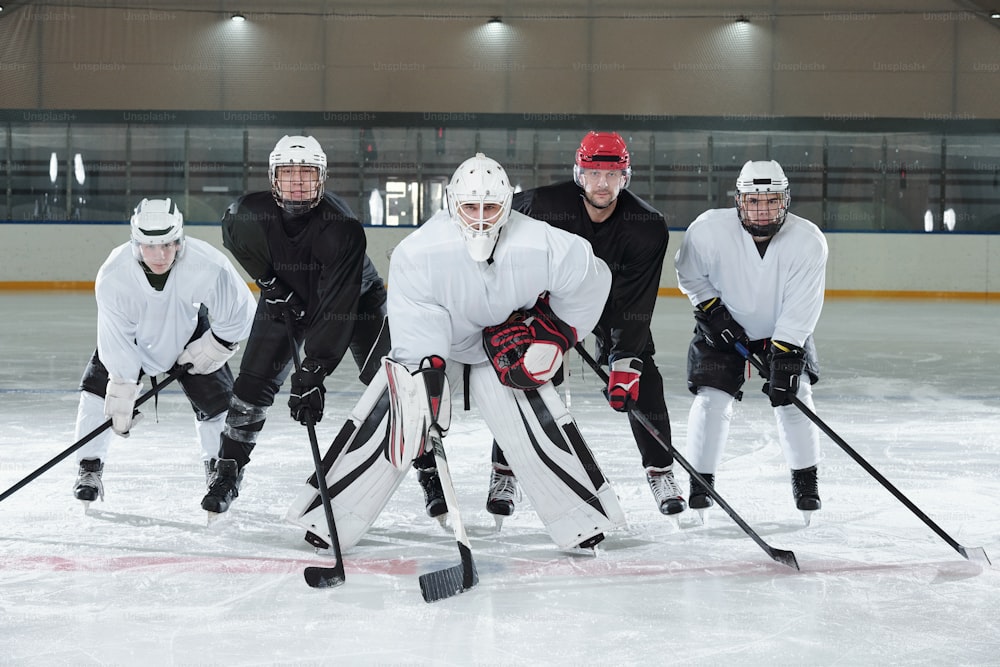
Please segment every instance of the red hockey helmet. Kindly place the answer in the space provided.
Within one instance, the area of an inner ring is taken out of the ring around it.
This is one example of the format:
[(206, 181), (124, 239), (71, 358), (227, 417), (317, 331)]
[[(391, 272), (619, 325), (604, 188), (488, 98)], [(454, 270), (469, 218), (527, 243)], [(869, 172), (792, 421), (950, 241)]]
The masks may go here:
[(625, 179), (625, 183), (623, 187), (627, 187), (631, 175), (630, 156), (624, 139), (616, 132), (603, 132), (591, 131), (583, 138), (577, 151), (574, 171), (578, 184), (580, 180), (580, 173), (585, 170), (621, 170)]

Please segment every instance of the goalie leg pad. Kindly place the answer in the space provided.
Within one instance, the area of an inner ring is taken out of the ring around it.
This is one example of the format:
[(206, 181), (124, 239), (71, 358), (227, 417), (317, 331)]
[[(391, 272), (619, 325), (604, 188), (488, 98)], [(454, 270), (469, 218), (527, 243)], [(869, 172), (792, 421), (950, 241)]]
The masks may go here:
[[(408, 468), (396, 468), (387, 457), (389, 397), (385, 372), (380, 370), (366, 390), (324, 456), (322, 462), (341, 548), (345, 550), (357, 544), (372, 525), (406, 475)], [(315, 472), (308, 480), (286, 514), (286, 519), (321, 537), (328, 545), (332, 543), (318, 491)]]
[(591, 537), (626, 525), (626, 520), (616, 494), (601, 470), (554, 387), (549, 383), (536, 390), (524, 392), (503, 387), (488, 363), (472, 367), (470, 382), (472, 395), (480, 412), (503, 451), (525, 494), (556, 544), (564, 548), (572, 547)]
[(433, 355), (422, 360), (419, 368), (411, 373), (406, 366), (388, 357), (383, 361), (389, 389), (390, 404), (389, 460), (400, 469), (406, 469), (413, 460), (430, 449), (427, 439), (428, 429), (433, 425), (437, 426), (442, 436), (447, 433), (451, 419), (451, 400), (449, 382), (445, 370), (445, 360)]

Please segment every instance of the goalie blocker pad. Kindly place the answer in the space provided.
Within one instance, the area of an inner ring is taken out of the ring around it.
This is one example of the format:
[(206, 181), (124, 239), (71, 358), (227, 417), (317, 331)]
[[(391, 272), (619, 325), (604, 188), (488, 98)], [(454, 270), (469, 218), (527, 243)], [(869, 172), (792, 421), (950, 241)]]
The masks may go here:
[(549, 382), (532, 391), (512, 390), (501, 385), (489, 362), (472, 366), (469, 381), (471, 394), (480, 412), (503, 451), (525, 494), (555, 543), (562, 548), (574, 547), (592, 536), (626, 526), (626, 519), (615, 492), (601, 470), (553, 385)]
[(427, 436), (431, 426), (436, 425), (442, 437), (447, 433), (451, 419), (451, 402), (449, 382), (445, 372), (445, 360), (438, 356), (429, 356), (422, 360), (418, 369), (411, 373), (405, 365), (387, 357), (383, 361), (388, 383), (390, 399), (389, 445), (389, 460), (399, 468), (406, 469), (416, 457), (432, 449)]
[[(384, 366), (380, 368), (338, 433), (322, 460), (341, 549), (345, 550), (357, 544), (372, 525), (408, 472), (408, 464), (400, 468), (390, 462), (388, 454), (388, 418), (390, 398)], [(287, 520), (304, 528), (332, 544), (314, 473), (307, 481), (285, 515)]]

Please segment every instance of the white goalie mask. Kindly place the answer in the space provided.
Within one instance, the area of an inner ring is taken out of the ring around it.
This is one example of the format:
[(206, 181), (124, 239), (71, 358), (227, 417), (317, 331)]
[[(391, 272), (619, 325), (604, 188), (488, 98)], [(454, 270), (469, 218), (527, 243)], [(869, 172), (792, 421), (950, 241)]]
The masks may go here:
[[(290, 214), (299, 215), (306, 213), (317, 205), (323, 197), (327, 172), (327, 156), (317, 140), (310, 136), (289, 136), (285, 135), (275, 146), (269, 157), (269, 178), (273, 197), (280, 207)], [(309, 167), (315, 170), (305, 183), (298, 182), (292, 183), (279, 178), (279, 167)]]
[(777, 234), (786, 219), (790, 201), (789, 182), (779, 163), (772, 161), (749, 161), (745, 163), (737, 179), (735, 201), (742, 226), (756, 240), (768, 239)]
[(134, 210), (130, 222), (133, 256), (142, 263), (140, 246), (157, 246), (173, 244), (178, 245), (174, 262), (180, 258), (184, 247), (183, 217), (173, 200), (169, 199), (143, 199)]
[(479, 262), (488, 260), (492, 255), (502, 228), (510, 217), (513, 189), (505, 171), (499, 163), (480, 152), (458, 166), (446, 190), (449, 213), (462, 232), (466, 247), (473, 260)]

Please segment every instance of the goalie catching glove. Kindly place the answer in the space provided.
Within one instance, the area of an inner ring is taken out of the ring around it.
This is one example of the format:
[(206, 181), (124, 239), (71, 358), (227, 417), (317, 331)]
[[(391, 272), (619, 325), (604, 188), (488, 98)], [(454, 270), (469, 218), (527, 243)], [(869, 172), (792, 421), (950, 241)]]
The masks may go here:
[(238, 344), (225, 342), (215, 336), (212, 331), (208, 330), (202, 336), (188, 344), (177, 359), (177, 364), (182, 366), (190, 363), (189, 373), (203, 375), (211, 374), (220, 369), (235, 353), (239, 348)]
[(746, 348), (749, 344), (749, 340), (743, 327), (733, 317), (720, 298), (715, 297), (698, 304), (694, 312), (697, 329), (711, 347), (721, 351), (735, 350), (735, 343), (741, 343)]
[(509, 387), (525, 391), (535, 389), (545, 384), (555, 375), (561, 366), (564, 353), (577, 343), (577, 335), (575, 329), (558, 318), (544, 299), (539, 299), (531, 310), (514, 312), (503, 324), (486, 327), (483, 333), (484, 348), (502, 384)]
[(792, 404), (792, 397), (796, 395), (801, 377), (806, 365), (805, 352), (803, 348), (785, 342), (772, 340), (769, 348), (768, 361), (770, 368), (769, 380), (763, 385), (763, 391), (768, 394), (773, 407), (785, 406)]

